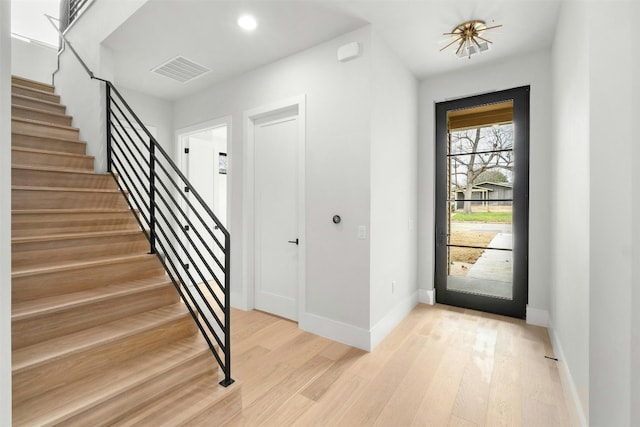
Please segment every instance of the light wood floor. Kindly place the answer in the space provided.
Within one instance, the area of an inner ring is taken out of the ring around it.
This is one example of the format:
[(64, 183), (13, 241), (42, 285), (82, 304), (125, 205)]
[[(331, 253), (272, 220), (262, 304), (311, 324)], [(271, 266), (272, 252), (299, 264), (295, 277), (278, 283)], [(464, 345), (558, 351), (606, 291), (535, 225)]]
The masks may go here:
[(230, 426), (473, 426), (569, 426), (570, 422), (555, 361), (543, 358), (553, 354), (546, 329), (528, 325), (519, 320), (441, 305), (429, 306), (420, 304), (371, 354), (300, 330), (296, 323), (256, 311), (248, 312), (232, 311), (232, 346), (233, 376), (242, 382), (243, 412), (231, 421)]

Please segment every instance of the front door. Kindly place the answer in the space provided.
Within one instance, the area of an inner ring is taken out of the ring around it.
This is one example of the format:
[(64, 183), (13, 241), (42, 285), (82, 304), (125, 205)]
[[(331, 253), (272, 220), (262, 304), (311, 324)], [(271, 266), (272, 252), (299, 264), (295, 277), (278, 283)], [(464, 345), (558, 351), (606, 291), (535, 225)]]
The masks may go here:
[(521, 318), (525, 316), (528, 283), (528, 215), (529, 86), (440, 103), (436, 104), (436, 259), (435, 272), (436, 302)]
[(255, 215), (255, 308), (262, 310), (297, 321), (298, 267), (298, 162), (299, 126), (298, 108), (294, 107), (283, 111), (254, 119)]

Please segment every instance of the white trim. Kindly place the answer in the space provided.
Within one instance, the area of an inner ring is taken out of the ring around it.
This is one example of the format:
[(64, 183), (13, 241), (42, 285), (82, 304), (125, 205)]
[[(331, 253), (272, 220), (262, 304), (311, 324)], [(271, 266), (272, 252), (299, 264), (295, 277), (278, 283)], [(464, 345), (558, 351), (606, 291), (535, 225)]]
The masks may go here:
[(548, 328), (549, 324), (549, 314), (547, 310), (539, 309), (531, 307), (527, 304), (526, 311), (526, 323), (532, 325)]
[(326, 338), (368, 351), (370, 351), (370, 331), (366, 329), (314, 314), (303, 312), (299, 319), (299, 328), (306, 331), (322, 336)]
[[(203, 122), (175, 130), (175, 158), (180, 172), (188, 178), (189, 174), (188, 168), (187, 157), (184, 152), (184, 148), (188, 148), (188, 137), (206, 130), (219, 128), (224, 126), (227, 130), (226, 143), (226, 149), (228, 162), (227, 169), (226, 214), (226, 222), (225, 226), (231, 237), (232, 229), (231, 223), (232, 213), (232, 181), (233, 177), (231, 164), (233, 159), (231, 151), (232, 131), (232, 116), (229, 115), (224, 117)], [(189, 216), (189, 209), (184, 199), (180, 198), (180, 206)], [(235, 306), (234, 301), (235, 299), (231, 293), (232, 300), (231, 305)], [(184, 244), (189, 248), (189, 243), (185, 240)], [(182, 257), (186, 255), (181, 249)], [(231, 264), (233, 267), (233, 259), (231, 259)], [(151, 133), (155, 136), (155, 131)], [(231, 270), (228, 274), (231, 275)]]
[(434, 305), (435, 303), (435, 293), (434, 289), (424, 290), (426, 289), (418, 289), (418, 301), (421, 303), (430, 305)]
[(552, 325), (552, 321), (549, 319), (549, 325), (548, 330), (555, 356), (558, 360), (557, 365), (564, 393), (573, 426), (574, 424), (583, 427), (588, 427), (587, 416), (584, 410), (574, 381), (570, 371), (565, 361), (565, 358), (561, 343)]
[(240, 292), (231, 292), (230, 296), (231, 304), (232, 307), (240, 310), (247, 311), (251, 310), (251, 308), (246, 306), (246, 299), (242, 293)]
[(179, 160), (178, 165), (181, 172), (186, 175), (186, 169), (184, 151), (186, 144), (185, 138), (208, 129), (213, 129), (225, 126), (227, 127), (227, 159), (228, 163), (227, 168), (227, 221), (226, 228), (231, 233), (231, 217), (232, 185), (233, 178), (232, 169), (233, 158), (232, 147), (232, 116), (228, 115), (223, 117), (199, 123), (175, 130), (176, 151), (175, 158)]
[(298, 257), (298, 322), (306, 310), (306, 166), (306, 94), (296, 96), (267, 105), (247, 110), (243, 113), (244, 137), (243, 226), (242, 265), (244, 266), (242, 274), (242, 290), (245, 300), (244, 306), (248, 309), (253, 309), (255, 305), (254, 293), (255, 289), (255, 212), (255, 192), (254, 131), (255, 127), (254, 120), (262, 116), (294, 107), (298, 110), (299, 139), (298, 154), (298, 234), (300, 243)]
[(226, 227), (230, 234), (232, 233), (232, 226), (231, 222), (232, 214), (231, 210), (232, 208), (233, 177), (232, 168), (233, 159), (232, 146), (232, 116), (228, 115), (223, 117), (199, 123), (175, 130), (175, 145), (176, 149), (175, 158), (178, 159), (178, 167), (183, 174), (187, 175), (184, 152), (184, 148), (186, 148), (186, 143), (185, 139), (189, 136), (209, 129), (213, 129), (225, 126), (227, 127), (227, 195), (227, 200)]
[(370, 351), (376, 348), (381, 341), (414, 309), (418, 302), (418, 292), (416, 291), (400, 302), (384, 317), (371, 328), (370, 335)]

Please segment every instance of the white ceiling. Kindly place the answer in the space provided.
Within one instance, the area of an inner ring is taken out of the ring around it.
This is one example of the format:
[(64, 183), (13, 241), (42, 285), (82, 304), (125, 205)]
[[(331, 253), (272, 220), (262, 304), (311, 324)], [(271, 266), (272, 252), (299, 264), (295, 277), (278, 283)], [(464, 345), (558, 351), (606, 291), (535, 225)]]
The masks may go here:
[[(241, 1), (199, 0), (150, 0), (123, 25), (106, 39), (105, 43), (113, 52), (116, 65), (115, 79), (118, 84), (166, 99), (176, 99), (197, 92), (203, 88), (301, 51), (349, 31), (371, 24), (382, 36), (405, 64), (418, 78), (499, 60), (509, 56), (531, 52), (549, 47), (553, 39), (560, 0), (362, 0), (358, 1), (326, 0), (263, 0)], [(491, 50), (468, 59), (458, 59), (450, 48), (448, 52), (439, 52), (448, 38), (441, 33), (450, 31), (457, 25), (469, 19), (479, 19), (504, 27), (485, 33), (494, 43)], [(214, 71), (183, 85), (149, 71), (156, 66), (179, 55), (188, 58)], [(251, 13), (258, 19), (258, 27), (253, 33), (246, 33), (235, 24), (241, 13)]]

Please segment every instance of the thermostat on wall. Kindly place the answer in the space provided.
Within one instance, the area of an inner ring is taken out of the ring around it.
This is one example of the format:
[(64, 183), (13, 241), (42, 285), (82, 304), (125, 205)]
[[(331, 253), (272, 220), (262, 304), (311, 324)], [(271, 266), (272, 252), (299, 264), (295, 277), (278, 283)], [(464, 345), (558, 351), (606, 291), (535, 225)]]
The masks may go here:
[(337, 55), (337, 59), (341, 62), (345, 62), (355, 58), (360, 55), (360, 47), (358, 42), (353, 42), (344, 45), (338, 48)]

